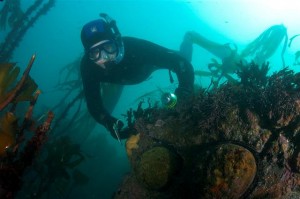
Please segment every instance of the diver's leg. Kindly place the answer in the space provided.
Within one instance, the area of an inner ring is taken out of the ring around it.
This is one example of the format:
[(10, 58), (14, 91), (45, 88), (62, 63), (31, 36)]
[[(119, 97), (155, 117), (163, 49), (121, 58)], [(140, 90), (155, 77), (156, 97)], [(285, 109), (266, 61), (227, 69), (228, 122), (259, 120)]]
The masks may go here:
[(193, 47), (193, 43), (191, 39), (189, 34), (185, 34), (184, 38), (180, 46), (180, 49), (179, 54), (189, 61), (190, 62), (192, 61)]
[(216, 42), (210, 40), (201, 35), (200, 34), (193, 31), (190, 31), (186, 33), (185, 38), (188, 38), (192, 43), (196, 44), (205, 49), (214, 55), (223, 60), (225, 58), (231, 56), (232, 52), (232, 50), (227, 46), (229, 45), (220, 44)]

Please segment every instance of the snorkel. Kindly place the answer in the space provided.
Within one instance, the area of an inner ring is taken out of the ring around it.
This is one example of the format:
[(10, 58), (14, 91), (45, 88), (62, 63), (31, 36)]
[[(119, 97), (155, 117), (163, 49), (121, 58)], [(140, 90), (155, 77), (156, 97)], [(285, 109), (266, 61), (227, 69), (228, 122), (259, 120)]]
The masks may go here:
[(115, 41), (118, 46), (118, 53), (114, 61), (117, 65), (123, 59), (124, 55), (124, 46), (121, 35), (116, 25), (116, 21), (114, 20), (106, 14), (104, 13), (100, 13), (100, 17), (102, 17), (109, 26), (109, 27), (112, 31), (114, 36), (113, 40)]

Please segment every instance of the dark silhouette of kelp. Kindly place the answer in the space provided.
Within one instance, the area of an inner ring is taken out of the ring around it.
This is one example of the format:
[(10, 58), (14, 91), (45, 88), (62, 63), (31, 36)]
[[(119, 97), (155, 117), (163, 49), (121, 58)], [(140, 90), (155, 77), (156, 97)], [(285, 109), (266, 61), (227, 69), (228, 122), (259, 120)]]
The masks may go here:
[(12, 29), (15, 25), (16, 21), (18, 21), (23, 15), (24, 14), (21, 8), (20, 4), (20, 0), (9, 0), (11, 1), (6, 1), (1, 11), (0, 12), (0, 30), (5, 30), (7, 25), (8, 26)]
[[(14, 50), (20, 43), (22, 39), (26, 33), (41, 16), (46, 14), (49, 10), (51, 8), (54, 6), (55, 0), (48, 0), (48, 2), (44, 4), (43, 3), (44, 0), (37, 0), (22, 14), (15, 14), (20, 12), (20, 5), (19, 1), (15, 0), (12, 2), (10, 1), (6, 1), (4, 6), (0, 13), (1, 15), (0, 21), (2, 27), (6, 27), (6, 21), (11, 20), (13, 21), (10, 32), (6, 36), (4, 42), (0, 46), (0, 63), (8, 62), (11, 58)], [(8, 13), (12, 12), (11, 16), (12, 17), (8, 18)], [(9, 4), (13, 3), (13, 7)]]
[(67, 198), (70, 193), (74, 187), (72, 186), (84, 185), (88, 183), (89, 179), (84, 173), (77, 168), (86, 158), (86, 157), (80, 149), (80, 145), (73, 142), (71, 138), (67, 135), (68, 136), (61, 136), (56, 139), (52, 139), (48, 141), (45, 145), (44, 149), (41, 153), (31, 169), (31, 177), (27, 175), (27, 183), (20, 194), (32, 194), (36, 198), (46, 198), (50, 196), (58, 195), (63, 198)]

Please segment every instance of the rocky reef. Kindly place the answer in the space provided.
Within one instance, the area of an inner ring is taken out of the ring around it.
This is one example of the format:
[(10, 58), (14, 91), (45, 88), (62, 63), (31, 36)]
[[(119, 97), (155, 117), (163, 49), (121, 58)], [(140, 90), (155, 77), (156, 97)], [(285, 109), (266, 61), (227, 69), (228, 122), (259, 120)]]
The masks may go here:
[(268, 76), (269, 65), (265, 64), (261, 66), (252, 63), (246, 66), (241, 66), (237, 74), (239, 78), (236, 82), (227, 82), (211, 90), (197, 88), (193, 99), (186, 104), (171, 110), (157, 107), (142, 108), (142, 102), (136, 111), (128, 111), (129, 118), (134, 118), (134, 130), (138, 132), (128, 139), (126, 145), (128, 157), (132, 166), (132, 172), (126, 176), (114, 196), (115, 199), (136, 199), (143, 198), (147, 199), (184, 198), (300, 198), (300, 191), (300, 133), (300, 74), (285, 68)]

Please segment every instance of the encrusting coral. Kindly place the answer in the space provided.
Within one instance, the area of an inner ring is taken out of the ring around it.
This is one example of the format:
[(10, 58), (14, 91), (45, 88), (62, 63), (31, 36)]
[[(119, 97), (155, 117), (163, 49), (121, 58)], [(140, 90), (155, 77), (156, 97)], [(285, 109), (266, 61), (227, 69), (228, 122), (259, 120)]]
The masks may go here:
[(127, 139), (126, 144), (126, 150), (128, 157), (131, 157), (132, 153), (133, 150), (138, 148), (138, 142), (140, 138), (140, 134), (136, 134), (138, 135), (132, 135)]

